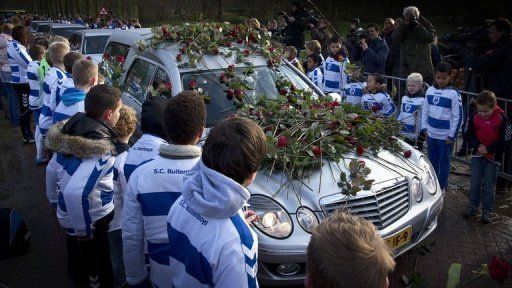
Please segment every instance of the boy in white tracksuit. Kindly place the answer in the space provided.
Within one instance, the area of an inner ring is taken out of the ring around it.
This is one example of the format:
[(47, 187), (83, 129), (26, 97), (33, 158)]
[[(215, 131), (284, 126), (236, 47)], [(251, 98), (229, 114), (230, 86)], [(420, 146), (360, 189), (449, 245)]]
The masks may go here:
[(364, 93), (364, 89), (367, 87), (366, 82), (362, 78), (362, 72), (361, 67), (351, 67), (346, 69), (348, 74), (349, 74), (348, 78), (348, 82), (344, 85), (343, 94), (343, 101), (350, 103), (354, 105), (360, 106), (362, 101), (362, 97)]
[[(65, 78), (58, 81), (57, 88), (55, 95), (55, 107), (54, 114), (62, 100), (62, 96), (66, 90), (71, 88), (75, 88), (75, 81), (73, 78), (73, 67), (74, 63), (78, 61), (83, 59), (83, 54), (79, 52), (75, 51), (71, 51), (64, 56), (63, 61), (65, 69)], [(64, 119), (60, 119), (56, 122), (53, 118), (53, 124)], [(84, 112), (83, 108), (75, 112)], [(74, 113), (65, 118), (66, 119), (73, 115)], [(97, 81), (92, 85), (92, 86), (96, 85)], [(96, 79), (98, 78), (96, 75)]]
[[(196, 145), (202, 134), (206, 119), (206, 109), (203, 98), (192, 92), (182, 92), (169, 100), (164, 112), (164, 128), (172, 144), (162, 144), (159, 148), (159, 154), (153, 159), (137, 168), (132, 174), (128, 183), (124, 198), (122, 223), (123, 245), (126, 279), (129, 285), (138, 285), (150, 281), (156, 288), (172, 287), (169, 260), (169, 241), (166, 230), (168, 210), (180, 195), (184, 175), (199, 161), (201, 154), (201, 148)], [(149, 261), (149, 278), (144, 255), (146, 247)]]
[(255, 177), (261, 161), (266, 156), (266, 146), (264, 133), (257, 124), (246, 118), (234, 117), (221, 121), (213, 128), (205, 142), (201, 161), (185, 176), (181, 196), (176, 201), (169, 211), (167, 228), (170, 244), (169, 256), (171, 268), (170, 274), (173, 287), (258, 287), (257, 278), (257, 264), (258, 242), (256, 234), (244, 220), (243, 207), (247, 205), (250, 193), (245, 187), (251, 184)]
[(344, 48), (340, 37), (335, 36), (331, 38), (329, 46), (331, 52), (330, 54), (323, 63), (323, 86), (323, 90), (325, 94), (332, 93), (338, 93), (342, 96), (343, 89), (348, 79), (345, 70), (347, 65), (350, 64), (348, 57), (344, 57)]
[(116, 134), (111, 127), (115, 126), (118, 119), (121, 106), (121, 94), (118, 89), (105, 85), (97, 85), (88, 92), (85, 101), (85, 107), (90, 107), (83, 113), (79, 113), (70, 118), (67, 122), (61, 122), (53, 126), (48, 133), (47, 144), (55, 153), (50, 162), (56, 167), (57, 179), (48, 187), (53, 187), (54, 191), (47, 191), (53, 198), (57, 193), (57, 215), (59, 222), (66, 232), (66, 239), (68, 254), (68, 268), (74, 285), (81, 285), (86, 284), (92, 286), (113, 287), (112, 267), (109, 254), (107, 233), (109, 225), (114, 215), (113, 194), (113, 168), (115, 157), (113, 153)]
[(385, 90), (384, 78), (380, 74), (374, 73), (368, 76), (367, 85), (366, 90), (368, 91), (362, 97), (361, 102), (362, 108), (376, 114), (388, 117), (392, 116), (396, 111), (396, 106), (390, 96)]
[(60, 101), (53, 114), (53, 124), (69, 118), (79, 112), (84, 112), (84, 101), (86, 93), (90, 90), (90, 88), (97, 84), (98, 74), (98, 69), (97, 65), (88, 60), (79, 60), (74, 63), (72, 70), (72, 78), (67, 78), (65, 82), (71, 82), (60, 87), (62, 93), (60, 97)]
[(39, 125), (40, 131), (44, 138), (49, 128), (53, 125), (53, 112), (55, 111), (57, 99), (57, 90), (59, 86), (59, 81), (63, 82), (66, 78), (64, 63), (64, 57), (69, 51), (69, 45), (62, 42), (55, 42), (50, 45), (48, 53), (53, 66), (48, 71), (43, 86), (43, 105), (39, 121)]
[(431, 163), (438, 178), (441, 189), (445, 189), (448, 185), (448, 178), (450, 170), (450, 161), (454, 140), (457, 136), (462, 120), (462, 103), (460, 94), (457, 90), (449, 86), (451, 78), (452, 68), (450, 63), (442, 62), (437, 65), (435, 75), (435, 85), (426, 90), (426, 97), (422, 114), (422, 132), (427, 134), (428, 156)]
[(161, 119), (162, 119), (163, 111), (168, 99), (161, 97), (152, 97), (144, 102), (142, 106), (141, 119), (141, 128), (143, 135), (132, 147), (129, 151), (125, 161), (124, 169), (124, 173), (127, 182), (135, 169), (142, 163), (154, 158), (159, 152), (160, 145), (167, 144), (165, 132), (164, 132)]
[(420, 73), (411, 73), (407, 79), (407, 87), (406, 94), (403, 96), (399, 114), (397, 119), (402, 125), (402, 129), (401, 134), (405, 136), (405, 141), (409, 144), (421, 151), (423, 148), (423, 143), (425, 140), (424, 134), (420, 132), (421, 128), (421, 114), (423, 109), (423, 105), (425, 100), (423, 88), (423, 79)]

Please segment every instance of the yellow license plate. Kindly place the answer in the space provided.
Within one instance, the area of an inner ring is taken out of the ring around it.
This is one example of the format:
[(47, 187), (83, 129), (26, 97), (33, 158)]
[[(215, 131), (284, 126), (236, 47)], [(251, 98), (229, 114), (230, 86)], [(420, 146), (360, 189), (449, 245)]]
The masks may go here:
[(394, 250), (410, 242), (412, 237), (412, 228), (413, 227), (409, 226), (408, 227), (401, 231), (389, 237), (385, 238), (385, 240), (390, 248)]

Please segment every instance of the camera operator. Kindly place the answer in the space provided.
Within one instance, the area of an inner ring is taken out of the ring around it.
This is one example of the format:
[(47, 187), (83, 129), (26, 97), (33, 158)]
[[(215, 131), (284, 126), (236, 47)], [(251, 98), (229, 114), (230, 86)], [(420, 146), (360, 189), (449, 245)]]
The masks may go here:
[(303, 6), (301, 1), (293, 1), (292, 3), (291, 12), (288, 16), (284, 11), (277, 13), (285, 20), (287, 25), (283, 32), (284, 36), (283, 41), (286, 46), (292, 46), (296, 47), (299, 52), (304, 49), (305, 41), (305, 30), (308, 29), (310, 24), (316, 24), (316, 22), (309, 11), (305, 10)]
[(364, 73), (375, 73), (384, 74), (386, 61), (389, 51), (388, 47), (386, 43), (379, 35), (379, 29), (378, 25), (374, 24), (370, 24), (368, 27), (368, 34), (363, 33), (359, 35), (358, 44), (352, 51), (350, 56), (351, 56), (352, 61), (361, 61), (364, 67)]
[(357, 47), (359, 44), (359, 35), (360, 35), (365, 32), (364, 31), (360, 26), (360, 19), (354, 17), (350, 23), (349, 32), (347, 35), (345, 40), (343, 40), (343, 44), (347, 49), (350, 55), (356, 46)]
[(411, 73), (416, 72), (420, 73), (428, 84), (433, 84), (434, 76), (431, 54), (431, 45), (435, 39), (436, 32), (432, 24), (422, 16), (420, 16), (420, 12), (417, 7), (413, 6), (405, 7), (403, 12), (404, 20), (392, 35), (392, 40), (401, 45), (400, 64), (400, 73), (401, 77), (406, 77)]

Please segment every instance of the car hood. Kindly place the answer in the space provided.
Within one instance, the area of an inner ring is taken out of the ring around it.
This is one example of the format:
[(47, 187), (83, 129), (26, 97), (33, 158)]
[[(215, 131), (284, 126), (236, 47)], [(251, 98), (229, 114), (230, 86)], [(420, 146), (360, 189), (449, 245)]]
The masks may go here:
[(321, 211), (318, 199), (331, 195), (337, 194), (341, 195), (342, 190), (338, 185), (340, 174), (342, 171), (349, 177), (348, 165), (352, 159), (363, 160), (372, 172), (365, 178), (375, 180), (371, 190), (363, 190), (357, 193), (358, 196), (364, 196), (374, 193), (388, 185), (392, 185), (394, 179), (402, 179), (416, 175), (420, 172), (419, 167), (414, 164), (414, 160), (420, 157), (413, 157), (406, 159), (399, 155), (386, 151), (382, 151), (375, 155), (366, 154), (363, 156), (358, 156), (354, 154), (349, 154), (345, 155), (345, 160), (341, 160), (338, 165), (332, 161), (323, 161), (323, 168), (314, 170), (309, 176), (291, 181), (289, 177), (283, 172), (275, 172), (270, 175), (268, 171), (260, 171), (253, 183), (247, 189), (253, 194), (262, 194), (273, 198), (287, 208), (290, 213), (294, 213), (296, 209), (301, 206), (306, 206), (316, 211)]

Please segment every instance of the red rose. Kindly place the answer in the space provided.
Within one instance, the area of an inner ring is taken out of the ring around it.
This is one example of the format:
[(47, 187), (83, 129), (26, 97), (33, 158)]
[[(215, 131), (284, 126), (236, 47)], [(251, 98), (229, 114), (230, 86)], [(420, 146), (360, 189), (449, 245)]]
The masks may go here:
[(365, 166), (365, 161), (363, 160), (359, 160), (358, 162), (360, 166)]
[(228, 89), (226, 95), (227, 99), (231, 101), (232, 100), (234, 96), (234, 92), (233, 89)]
[(233, 37), (236, 37), (238, 35), (238, 31), (235, 29), (237, 28), (233, 29), (231, 32), (231, 36)]
[(257, 42), (256, 36), (252, 33), (251, 33), (248, 38), (248, 41), (251, 42)]
[(286, 137), (284, 136), (280, 136), (278, 139), (277, 147), (280, 148), (282, 148), (288, 146), (288, 141)]
[(87, 60), (92, 61), (92, 60), (91, 56), (87, 56), (86, 59)]
[(238, 38), (237, 41), (238, 44), (243, 44), (244, 42), (244, 40), (240, 38)]
[(279, 94), (284, 96), (288, 94), (288, 90), (284, 89), (280, 89), (279, 92)]
[(243, 52), (244, 55), (247, 56), (251, 54), (251, 52), (247, 49), (246, 48)]
[(217, 48), (213, 48), (215, 49), (212, 49), (212, 53), (215, 55), (218, 55), (219, 54), (219, 50)]
[(267, 132), (273, 132), (274, 130), (274, 126), (272, 125), (268, 125), (270, 126), (265, 127), (264, 131)]
[(190, 81), (188, 86), (189, 90), (194, 90), (197, 86), (196, 81), (194, 80), (192, 80)]
[(411, 157), (412, 153), (412, 151), (410, 150), (405, 150), (403, 154), (405, 158), (407, 158)]
[(512, 267), (508, 262), (501, 258), (496, 256), (495, 256), (489, 261), (488, 266), (488, 268), (490, 276), (494, 279), (500, 282), (502, 282), (512, 276)]
[(273, 46), (272, 48), (271, 46), (269, 49), (269, 52), (273, 52), (274, 50)]
[(105, 52), (103, 56), (104, 59), (109, 59), (110, 58), (110, 54), (106, 52)]
[(356, 142), (356, 141), (353, 137), (349, 136), (345, 138), (346, 141), (351, 144), (355, 144)]
[(235, 66), (232, 64), (228, 66), (228, 71), (233, 72), (235, 71)]
[(116, 61), (117, 61), (121, 63), (124, 63), (125, 62), (125, 58), (121, 55), (118, 55), (115, 57)]
[(231, 41), (227, 41), (225, 44), (226, 47), (231, 47), (232, 44)]
[(183, 47), (179, 49), (179, 50), (181, 54), (185, 54), (186, 53), (186, 49)]
[(321, 156), (322, 152), (321, 147), (317, 146), (314, 146), (312, 150), (313, 154), (318, 157)]
[(172, 89), (172, 84), (170, 82), (166, 82), (164, 85), (165, 89), (170, 90)]
[(267, 65), (271, 67), (273, 67), (275, 65), (275, 61), (271, 59), (270, 58), (267, 62)]
[(227, 79), (227, 75), (224, 73), (222, 74), (221, 75), (219, 81), (221, 83), (226, 83)]
[(243, 90), (241, 89), (236, 88), (238, 89), (234, 89), (234, 96), (238, 98), (241, 98), (243, 93)]
[(371, 108), (372, 112), (375, 113), (380, 110), (381, 110), (381, 109), (380, 105), (376, 104), (374, 104)]
[(361, 156), (364, 152), (365, 150), (363, 145), (362, 144), (358, 144), (356, 148), (356, 151), (359, 156)]
[(178, 55), (177, 53), (176, 60), (177, 61), (179, 62), (183, 60), (183, 56), (180, 52)]

